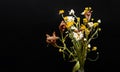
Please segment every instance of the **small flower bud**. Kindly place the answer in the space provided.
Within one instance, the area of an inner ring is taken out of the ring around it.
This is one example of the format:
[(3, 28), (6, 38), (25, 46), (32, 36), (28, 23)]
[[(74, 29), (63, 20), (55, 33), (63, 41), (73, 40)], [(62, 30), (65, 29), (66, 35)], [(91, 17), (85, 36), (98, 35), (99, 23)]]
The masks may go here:
[(88, 48), (91, 48), (91, 46), (92, 45), (88, 44)]
[(64, 10), (59, 10), (59, 14), (63, 14), (64, 12)]
[(96, 46), (92, 48), (92, 51), (96, 51), (97, 49), (97, 47)]
[(60, 47), (59, 52), (63, 52), (63, 51)]
[(101, 31), (101, 28), (97, 29), (100, 31)]
[(84, 37), (84, 41), (87, 41), (86, 37), (85, 39)]
[(100, 19), (96, 22), (101, 23), (101, 20)]

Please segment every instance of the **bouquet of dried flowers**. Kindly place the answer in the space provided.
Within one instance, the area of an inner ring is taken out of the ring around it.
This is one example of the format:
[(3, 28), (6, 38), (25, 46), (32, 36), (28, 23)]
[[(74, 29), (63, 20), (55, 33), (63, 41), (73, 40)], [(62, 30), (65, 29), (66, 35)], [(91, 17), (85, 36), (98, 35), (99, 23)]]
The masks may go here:
[[(76, 71), (83, 72), (84, 72), (84, 68), (85, 62), (87, 58), (87, 54), (92, 51), (96, 51), (97, 57), (96, 55), (95, 61), (98, 57), (99, 53), (97, 50), (97, 46), (95, 46), (91, 47), (91, 43), (90, 45), (91, 40), (97, 38), (98, 36), (98, 32), (101, 31), (101, 27), (100, 29), (99, 25), (101, 22), (101, 20), (100, 19), (95, 21), (94, 18), (91, 17), (93, 11), (91, 7), (85, 7), (84, 11), (80, 14), (84, 16), (84, 18), (82, 19), (79, 17), (75, 15), (75, 11), (72, 8), (69, 12), (69, 15), (65, 16), (64, 15), (65, 11), (63, 10), (59, 10), (59, 15), (61, 15), (62, 19), (62, 20), (58, 28), (59, 28), (60, 34), (60, 36), (56, 36), (56, 32), (52, 32), (54, 33), (52, 35), (46, 34), (46, 42), (49, 44), (53, 45), (54, 47), (59, 49), (59, 53), (60, 51), (63, 55), (63, 58), (66, 59), (66, 58), (72, 62), (74, 61), (75, 63), (74, 68), (73, 66), (72, 72), (78, 72)], [(89, 58), (89, 60), (93, 60), (91, 59)]]

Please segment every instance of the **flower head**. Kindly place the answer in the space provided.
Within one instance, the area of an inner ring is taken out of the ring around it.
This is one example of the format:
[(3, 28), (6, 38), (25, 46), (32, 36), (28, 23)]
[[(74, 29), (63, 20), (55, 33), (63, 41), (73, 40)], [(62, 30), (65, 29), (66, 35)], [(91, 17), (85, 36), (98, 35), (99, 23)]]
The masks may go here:
[(80, 17), (77, 17), (77, 21), (79, 22), (80, 21)]
[(64, 12), (64, 10), (59, 10), (59, 14), (63, 14)]
[(73, 37), (74, 37), (76, 41), (81, 40), (84, 36), (82, 32), (83, 31), (79, 31), (77, 32), (73, 32)]
[(65, 19), (64, 20), (66, 23), (66, 28), (67, 28), (71, 27), (74, 23), (75, 18), (72, 16), (67, 16), (63, 18)]
[(59, 26), (59, 30), (63, 32), (64, 30), (65, 32), (66, 25), (67, 24), (63, 21), (62, 20)]
[(82, 24), (81, 25), (80, 29), (83, 30), (87, 29), (86, 28), (86, 26)]
[(94, 23), (92, 22), (88, 22), (88, 26), (91, 27), (95, 26), (94, 25)]
[(86, 7), (85, 9), (81, 14), (85, 16), (87, 19), (89, 21), (91, 17), (91, 13), (92, 13), (91, 7)]
[(100, 19), (96, 22), (101, 23), (101, 20)]
[(83, 18), (83, 23), (87, 23), (88, 21), (88, 19), (87, 18)]
[(96, 22), (93, 24), (94, 28), (98, 26), (99, 24), (100, 23)]
[(71, 26), (71, 30), (78, 31), (78, 30), (75, 26)]
[(75, 13), (76, 12), (72, 9), (69, 11), (69, 15), (74, 15)]
[(46, 37), (46, 42), (52, 44), (56, 43), (56, 40), (60, 37), (56, 37), (56, 35), (54, 31), (52, 36), (51, 36), (47, 34), (46, 33), (47, 39)]
[(66, 22), (72, 22), (76, 19), (72, 16), (65, 16), (64, 19)]
[(92, 51), (96, 51), (97, 49), (97, 47), (96, 46), (92, 48)]

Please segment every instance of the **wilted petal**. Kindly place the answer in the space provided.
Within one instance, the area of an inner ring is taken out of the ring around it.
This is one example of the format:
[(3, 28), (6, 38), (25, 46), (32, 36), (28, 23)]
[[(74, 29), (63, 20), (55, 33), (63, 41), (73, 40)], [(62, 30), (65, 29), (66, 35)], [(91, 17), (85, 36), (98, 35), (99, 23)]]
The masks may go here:
[(63, 32), (64, 31), (66, 27), (66, 23), (63, 21), (62, 20), (59, 26), (59, 30)]
[(87, 17), (88, 22), (90, 20), (92, 12), (91, 9), (91, 7), (86, 7), (85, 9), (81, 14), (85, 16), (86, 19)]
[(85, 16), (88, 20), (89, 21), (91, 17), (91, 13), (93, 12), (89, 11), (85, 13)]
[(54, 43), (52, 44), (56, 43), (56, 40), (60, 37), (56, 37), (56, 35), (54, 31), (52, 36), (51, 36), (47, 34), (45, 35), (47, 36), (46, 41), (48, 43)]

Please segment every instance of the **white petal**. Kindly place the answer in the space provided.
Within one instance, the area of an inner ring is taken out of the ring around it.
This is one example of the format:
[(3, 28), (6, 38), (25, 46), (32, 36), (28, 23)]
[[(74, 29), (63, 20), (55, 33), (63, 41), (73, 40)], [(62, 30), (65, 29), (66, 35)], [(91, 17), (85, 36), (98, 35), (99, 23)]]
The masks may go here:
[(78, 30), (75, 26), (71, 26), (71, 29), (76, 30)]
[(84, 41), (87, 41), (86, 37), (85, 39), (84, 37)]
[(77, 41), (82, 39), (83, 37), (83, 33), (82, 32), (78, 32), (78, 33), (73, 32), (73, 36), (76, 40)]
[(85, 13), (86, 12), (82, 12), (81, 15), (84, 15)]
[(72, 16), (67, 16), (68, 20), (68, 22), (74, 21), (74, 17)]
[(81, 31), (80, 34), (79, 38), (82, 39), (83, 37), (83, 33)]
[(96, 22), (101, 23), (101, 20), (100, 19)]
[(72, 15), (73, 13), (73, 16), (75, 12), (72, 8), (69, 13), (69, 15)]
[(89, 27), (93, 27), (93, 22), (90, 22), (88, 23)]

